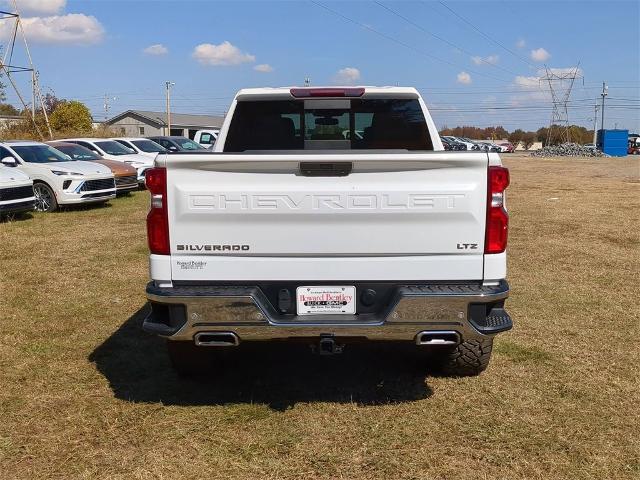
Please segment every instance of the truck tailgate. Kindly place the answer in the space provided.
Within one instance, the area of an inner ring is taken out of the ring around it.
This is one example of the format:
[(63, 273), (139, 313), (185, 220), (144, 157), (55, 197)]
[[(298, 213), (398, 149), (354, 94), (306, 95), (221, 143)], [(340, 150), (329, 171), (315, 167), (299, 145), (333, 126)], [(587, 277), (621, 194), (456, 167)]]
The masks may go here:
[[(382, 268), (393, 269), (394, 262), (416, 261), (423, 273), (415, 272), (405, 278), (415, 277), (444, 279), (455, 274), (458, 279), (482, 279), (483, 249), (485, 229), (488, 155), (480, 152), (459, 153), (437, 152), (403, 153), (392, 152), (311, 154), (305, 153), (170, 155), (160, 158), (158, 163), (167, 167), (167, 188), (173, 280), (192, 280), (208, 276), (227, 275), (215, 270), (215, 260), (220, 259), (222, 268), (232, 258), (244, 260), (235, 264), (236, 268), (250, 269), (264, 259), (271, 269), (278, 269), (277, 257), (302, 257), (311, 267), (318, 259), (333, 260), (325, 265), (358, 259), (387, 260)], [(305, 176), (300, 173), (300, 162), (336, 163), (351, 162), (352, 170), (348, 176)], [(245, 272), (245, 278), (256, 278), (249, 272)]]

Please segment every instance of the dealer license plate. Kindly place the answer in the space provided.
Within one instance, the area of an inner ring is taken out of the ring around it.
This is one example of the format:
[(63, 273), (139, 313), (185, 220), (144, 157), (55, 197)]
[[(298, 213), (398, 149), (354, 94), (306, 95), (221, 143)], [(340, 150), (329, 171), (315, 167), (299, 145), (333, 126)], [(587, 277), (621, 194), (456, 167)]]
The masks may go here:
[(297, 310), (297, 315), (334, 314), (355, 314), (355, 304), (356, 290), (355, 286), (302, 286), (297, 288), (296, 292)]

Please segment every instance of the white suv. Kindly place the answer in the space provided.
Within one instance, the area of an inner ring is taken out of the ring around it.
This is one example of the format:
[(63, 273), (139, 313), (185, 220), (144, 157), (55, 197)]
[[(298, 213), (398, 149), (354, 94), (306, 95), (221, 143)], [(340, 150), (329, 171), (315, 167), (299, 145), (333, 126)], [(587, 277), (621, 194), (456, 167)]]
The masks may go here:
[(120, 137), (111, 139), (117, 142), (139, 154), (155, 159), (158, 153), (165, 153), (169, 150), (149, 139), (143, 138), (136, 138)]
[(144, 184), (145, 171), (153, 166), (153, 158), (143, 155), (137, 153), (133, 150), (112, 139), (90, 138), (76, 138), (72, 139), (64, 139), (59, 141), (78, 144), (93, 151), (105, 159), (119, 161), (126, 163), (137, 169), (138, 182), (140, 185)]
[(6, 167), (0, 163), (0, 216), (8, 214), (20, 213), (33, 210), (35, 198), (33, 191), (33, 182), (28, 175), (14, 168)]
[(28, 175), (33, 181), (33, 189), (35, 196), (35, 210), (51, 212), (57, 209), (58, 205), (69, 205), (96, 202), (104, 202), (116, 196), (115, 183), (113, 174), (108, 167), (91, 162), (75, 161), (68, 156), (48, 145), (39, 142), (27, 141), (11, 141), (0, 144), (0, 156), (2, 163), (5, 167), (12, 167)]

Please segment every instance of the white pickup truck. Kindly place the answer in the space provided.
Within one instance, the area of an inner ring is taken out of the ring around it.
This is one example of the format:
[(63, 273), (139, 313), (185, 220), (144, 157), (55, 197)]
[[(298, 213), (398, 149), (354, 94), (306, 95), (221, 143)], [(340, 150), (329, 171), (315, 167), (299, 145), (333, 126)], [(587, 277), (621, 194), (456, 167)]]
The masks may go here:
[(166, 338), (172, 363), (181, 374), (203, 366), (206, 347), (227, 349), (251, 342), (278, 340), (307, 340), (319, 354), (339, 353), (346, 344), (359, 340), (404, 342), (427, 352), (443, 373), (457, 376), (478, 374), (488, 366), (494, 334), (510, 329), (513, 323), (503, 306), (509, 290), (505, 280), (508, 219), (503, 195), (510, 179), (497, 154), (484, 152), (445, 152), (432, 119), (420, 95), (414, 88), (382, 87), (312, 88), (251, 88), (237, 92), (212, 152), (159, 154), (145, 178), (152, 200), (147, 220), (151, 279), (146, 291), (151, 308), (142, 328)]

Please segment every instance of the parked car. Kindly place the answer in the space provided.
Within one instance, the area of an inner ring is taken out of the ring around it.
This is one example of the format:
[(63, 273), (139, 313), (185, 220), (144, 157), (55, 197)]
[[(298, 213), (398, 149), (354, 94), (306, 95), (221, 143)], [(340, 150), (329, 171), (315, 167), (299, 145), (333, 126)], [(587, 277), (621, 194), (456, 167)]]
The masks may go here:
[(473, 143), (467, 141), (459, 137), (449, 136), (447, 136), (448, 139), (456, 143), (464, 146), (464, 148), (457, 148), (460, 150), (472, 150), (473, 144)]
[(630, 133), (628, 136), (628, 149), (627, 151), (628, 155), (639, 155), (640, 153), (640, 136), (636, 133)]
[(454, 141), (454, 142), (456, 149), (457, 150), (461, 151), (465, 151), (468, 149), (466, 144), (462, 142), (456, 141)]
[[(12, 168), (0, 162), (0, 217), (9, 214), (22, 213), (30, 211), (35, 208), (35, 198), (33, 188), (33, 182), (29, 176), (25, 173), (16, 168)], [(7, 158), (7, 162), (10, 164), (12, 159)]]
[[(488, 366), (495, 334), (512, 328), (512, 320), (503, 305), (510, 290), (505, 279), (508, 217), (503, 198), (510, 178), (497, 153), (467, 152), (463, 156), (444, 152), (432, 118), (416, 89), (399, 87), (311, 88), (246, 89), (239, 92), (229, 108), (229, 117), (212, 152), (196, 155), (181, 153), (159, 156), (145, 181), (153, 199), (147, 218), (150, 276), (146, 291), (151, 306), (142, 329), (166, 338), (172, 363), (181, 374), (208, 367), (208, 349), (231, 349), (242, 343), (288, 340), (308, 341), (318, 353), (332, 356), (357, 341), (395, 341), (425, 352), (443, 373), (456, 376), (477, 375)], [(339, 124), (346, 117), (366, 112), (358, 126), (363, 129), (363, 139), (346, 139)], [(306, 128), (296, 132), (294, 120), (304, 121)]]
[(193, 140), (197, 143), (204, 147), (208, 149), (212, 149), (218, 137), (220, 130), (218, 129), (206, 129), (204, 130), (198, 130), (195, 135)]
[(470, 150), (477, 151), (481, 149), (479, 144), (478, 144), (476, 140), (473, 140), (466, 137), (457, 137), (468, 145), (468, 150)]
[(136, 153), (156, 159), (155, 158), (158, 153), (166, 153), (168, 150), (157, 143), (149, 139), (143, 138), (129, 138), (120, 137), (110, 139), (114, 140), (126, 147), (132, 149)]
[(180, 136), (154, 136), (147, 138), (159, 144), (168, 150), (173, 152), (184, 151), (207, 151), (208, 149), (186, 137)]
[(139, 185), (144, 185), (145, 171), (153, 166), (153, 159), (147, 156), (142, 155), (114, 140), (95, 138), (73, 138), (71, 139), (63, 139), (61, 141), (80, 145), (93, 151), (105, 159), (123, 162), (132, 166), (137, 169), (137, 177)]
[(452, 151), (462, 151), (466, 150), (466, 146), (464, 144), (452, 140), (451, 137), (441, 137), (441, 140), (443, 144), (445, 150)]
[(0, 155), (3, 165), (15, 168), (32, 178), (36, 210), (50, 212), (56, 210), (59, 205), (68, 205), (104, 202), (115, 197), (116, 191), (114, 177), (110, 169), (106, 166), (95, 163), (72, 160), (69, 156), (54, 148), (44, 143), (29, 141), (8, 141), (0, 145)]
[(46, 143), (69, 156), (74, 160), (83, 161), (87, 161), (102, 164), (109, 168), (114, 175), (117, 194), (124, 194), (136, 189), (139, 187), (136, 168), (123, 162), (112, 160), (106, 160), (93, 151), (80, 145), (72, 143), (54, 141)]
[(500, 152), (503, 153), (511, 153), (515, 151), (515, 146), (509, 142), (503, 142), (496, 144), (501, 148)]
[(478, 145), (480, 150), (488, 152), (500, 152), (501, 148), (497, 145), (496, 145), (489, 141), (478, 141), (476, 142)]

